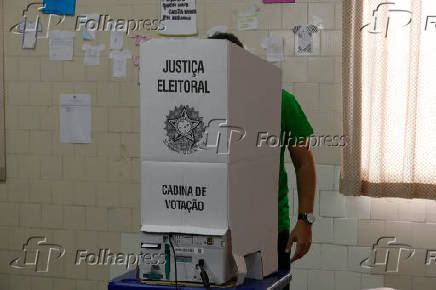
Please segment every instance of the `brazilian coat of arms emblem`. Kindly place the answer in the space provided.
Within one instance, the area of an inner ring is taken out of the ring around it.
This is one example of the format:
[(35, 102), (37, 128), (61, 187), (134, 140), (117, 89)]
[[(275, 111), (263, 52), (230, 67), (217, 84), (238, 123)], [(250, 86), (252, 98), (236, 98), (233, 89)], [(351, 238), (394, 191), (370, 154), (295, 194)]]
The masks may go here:
[(165, 125), (166, 136), (163, 142), (168, 146), (168, 148), (178, 153), (187, 155), (193, 153), (201, 148), (201, 143), (205, 130), (205, 126), (203, 121), (203, 117), (200, 117), (199, 112), (187, 105), (175, 106), (174, 110), (170, 110), (168, 115), (166, 116)]

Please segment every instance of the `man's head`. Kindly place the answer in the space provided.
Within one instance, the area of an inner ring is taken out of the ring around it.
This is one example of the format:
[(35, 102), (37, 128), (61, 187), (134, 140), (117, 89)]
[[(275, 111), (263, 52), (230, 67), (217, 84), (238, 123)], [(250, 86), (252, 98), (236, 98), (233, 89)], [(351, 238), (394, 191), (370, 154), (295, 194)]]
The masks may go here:
[(234, 34), (230, 33), (217, 32), (219, 33), (215, 33), (214, 35), (209, 37), (209, 39), (224, 39), (228, 40), (237, 45), (241, 47), (242, 48), (244, 47), (242, 43)]

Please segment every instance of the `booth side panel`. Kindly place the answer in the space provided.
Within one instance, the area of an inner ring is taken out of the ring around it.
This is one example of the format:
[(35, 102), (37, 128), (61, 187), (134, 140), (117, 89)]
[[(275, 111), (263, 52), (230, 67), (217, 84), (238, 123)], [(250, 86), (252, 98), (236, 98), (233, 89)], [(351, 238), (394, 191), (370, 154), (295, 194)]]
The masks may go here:
[[(231, 137), (230, 150), (230, 163), (247, 159), (254, 159), (278, 154), (279, 150), (280, 130), (281, 100), (281, 70), (275, 66), (235, 45), (231, 44), (229, 48), (228, 111), (230, 125), (236, 128)], [(238, 138), (238, 128), (244, 131), (245, 135), (243, 139)], [(272, 143), (260, 142), (260, 140), (267, 140)]]
[(265, 276), (274, 272), (277, 270), (277, 252), (278, 184), (279, 160), (278, 156), (266, 156), (266, 157), (244, 162), (229, 163), (229, 225), (231, 232), (233, 253), (242, 256), (259, 251), (262, 253), (263, 275)]

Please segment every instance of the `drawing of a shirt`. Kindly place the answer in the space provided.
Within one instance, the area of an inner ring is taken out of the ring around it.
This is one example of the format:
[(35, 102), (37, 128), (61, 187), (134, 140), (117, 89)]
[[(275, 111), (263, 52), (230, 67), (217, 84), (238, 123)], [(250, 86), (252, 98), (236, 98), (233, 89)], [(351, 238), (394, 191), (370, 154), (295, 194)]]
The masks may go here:
[(100, 65), (100, 52), (105, 49), (105, 45), (101, 44), (96, 46), (88, 44), (84, 44), (81, 49), (85, 51), (84, 64), (87, 65), (93, 66)]
[(109, 58), (113, 59), (113, 77), (119, 78), (120, 77), (125, 77), (127, 73), (127, 64), (128, 60), (132, 58), (132, 56), (130, 50), (121, 50), (123, 51), (117, 50), (115, 50), (110, 53)]
[(297, 53), (312, 53), (313, 51), (313, 34), (318, 33), (319, 31), (318, 27), (314, 25), (303, 25), (305, 26), (298, 25), (300, 26), (295, 26), (292, 30), (298, 37), (298, 42)]

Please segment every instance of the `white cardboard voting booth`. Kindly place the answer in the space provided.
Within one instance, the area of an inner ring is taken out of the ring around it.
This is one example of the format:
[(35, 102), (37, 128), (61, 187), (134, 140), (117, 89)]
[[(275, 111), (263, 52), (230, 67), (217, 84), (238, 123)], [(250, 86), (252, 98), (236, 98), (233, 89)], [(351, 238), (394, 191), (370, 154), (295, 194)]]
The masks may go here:
[(142, 197), (141, 205), (142, 231), (156, 233), (181, 233), (207, 235), (223, 235), (230, 231), (232, 252), (240, 273), (246, 272), (243, 256), (257, 252), (261, 252), (262, 275), (265, 276), (277, 270), (277, 210), (279, 159), (279, 146), (257, 146), (259, 133), (266, 132), (270, 135), (280, 136), (281, 94), (281, 72), (278, 68), (226, 40), (192, 39), (154, 39), (141, 45), (140, 54)]

